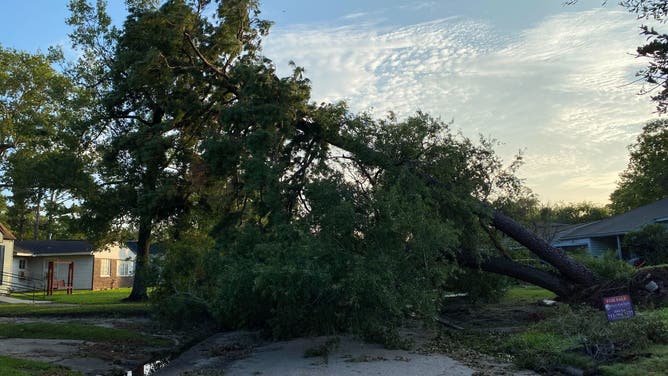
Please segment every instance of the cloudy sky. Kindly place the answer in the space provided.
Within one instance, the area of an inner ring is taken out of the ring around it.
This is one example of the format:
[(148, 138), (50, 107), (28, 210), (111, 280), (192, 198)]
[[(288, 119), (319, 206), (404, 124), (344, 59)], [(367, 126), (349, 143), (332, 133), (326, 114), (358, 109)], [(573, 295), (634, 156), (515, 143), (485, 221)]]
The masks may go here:
[[(319, 1), (307, 0), (265, 0), (262, 16), (275, 22), (270, 35), (263, 43), (265, 52), (286, 75), (290, 60), (305, 68), (313, 87), (313, 98), (316, 102), (346, 100), (354, 111), (369, 111), (381, 117), (390, 110), (403, 117), (422, 110), (454, 123), (465, 135), (476, 138), (479, 134), (497, 139), (501, 144), (497, 151), (509, 161), (519, 150), (523, 151), (525, 163), (520, 172), (526, 183), (543, 201), (556, 202), (591, 201), (605, 204), (628, 160), (627, 145), (633, 142), (644, 122), (655, 117), (654, 108), (648, 97), (636, 95), (641, 87), (633, 75), (646, 63), (634, 57), (633, 52), (642, 41), (635, 17), (613, 4), (602, 6), (600, 0), (581, 1), (573, 6), (562, 6), (562, 0), (515, 0), (511, 2), (494, 0), (440, 1), (416, 0)], [(2, 45), (34, 51), (52, 44), (67, 43), (67, 31), (62, 21), (66, 15), (66, 1), (26, 0), (3, 8), (0, 18), (0, 41)], [(121, 20), (123, 14), (120, 2), (111, 0), (111, 14)]]

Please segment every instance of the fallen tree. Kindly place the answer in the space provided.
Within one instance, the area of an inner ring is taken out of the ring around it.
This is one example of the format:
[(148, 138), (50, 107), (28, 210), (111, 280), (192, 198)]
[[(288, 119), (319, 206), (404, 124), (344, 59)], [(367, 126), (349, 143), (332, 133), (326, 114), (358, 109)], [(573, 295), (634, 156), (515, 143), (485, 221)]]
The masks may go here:
[[(472, 198), (477, 204), (476, 213), (485, 221), (496, 229), (519, 243), (545, 263), (553, 267), (553, 272), (516, 262), (501, 248), (502, 255), (481, 258), (471, 257), (471, 250), (462, 250), (455, 259), (462, 266), (506, 276), (542, 287), (553, 292), (563, 301), (586, 303), (598, 307), (602, 307), (602, 297), (622, 293), (629, 293), (635, 301), (644, 304), (662, 302), (668, 297), (668, 292), (665, 288), (668, 284), (668, 268), (656, 268), (652, 270), (641, 270), (630, 280), (607, 280), (598, 276), (592, 271), (569, 255), (562, 249), (554, 247), (542, 238), (499, 210), (494, 209), (489, 202)], [(379, 168), (396, 168), (400, 166), (407, 167), (423, 180), (438, 189), (448, 190), (450, 185), (422, 170), (415, 161), (400, 161), (388, 159), (387, 156), (362, 143), (356, 138), (341, 133), (341, 126), (334, 130), (326, 129), (309, 119), (302, 122), (296, 127), (303, 132), (312, 135), (323, 142), (352, 154), (364, 162)], [(347, 119), (341, 118), (336, 124), (343, 125)]]

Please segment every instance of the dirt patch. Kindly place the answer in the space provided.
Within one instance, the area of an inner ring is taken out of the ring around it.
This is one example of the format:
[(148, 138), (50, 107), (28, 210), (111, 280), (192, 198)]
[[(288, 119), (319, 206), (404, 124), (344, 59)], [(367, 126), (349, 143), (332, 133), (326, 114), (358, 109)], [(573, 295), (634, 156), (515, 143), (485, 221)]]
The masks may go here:
[(0, 318), (0, 322), (17, 324), (42, 322), (51, 324), (58, 323), (74, 323), (100, 326), (110, 328), (131, 330), (153, 336), (165, 338), (170, 345), (166, 347), (158, 347), (134, 341), (94, 341), (43, 339), (25, 339), (5, 338), (0, 341), (0, 353), (14, 357), (33, 360), (37, 360), (65, 366), (82, 372), (87, 375), (118, 375), (161, 357), (177, 348), (191, 338), (188, 334), (161, 330), (151, 321), (145, 318), (130, 319), (122, 318), (96, 318), (92, 317), (80, 318), (59, 317), (39, 318), (32, 317), (28, 318), (15, 317), (11, 318)]

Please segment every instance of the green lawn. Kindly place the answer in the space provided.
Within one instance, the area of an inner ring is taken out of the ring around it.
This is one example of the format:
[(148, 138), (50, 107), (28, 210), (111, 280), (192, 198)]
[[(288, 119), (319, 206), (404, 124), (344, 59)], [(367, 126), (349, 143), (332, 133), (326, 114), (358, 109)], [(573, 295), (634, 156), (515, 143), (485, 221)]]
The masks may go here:
[[(98, 291), (84, 290), (77, 290), (73, 291), (73, 294), (67, 294), (66, 291), (55, 291), (53, 295), (49, 296), (45, 296), (40, 293), (34, 298), (37, 300), (44, 300), (53, 301), (54, 303), (73, 304), (82, 304), (86, 305), (97, 304), (108, 304), (119, 303), (130, 294), (131, 288), (119, 288), (121, 289), (102, 290)], [(20, 299), (32, 299), (32, 297), (28, 297), (24, 294), (18, 294), (13, 296)]]
[(27, 304), (0, 304), (0, 317), (9, 317), (24, 316), (28, 317), (47, 316), (65, 316), (74, 317), (95, 316), (116, 317), (139, 316), (149, 315), (150, 307), (148, 303), (118, 303), (116, 304), (73, 305), (69, 306), (37, 305)]
[(536, 286), (530, 285), (520, 285), (509, 289), (504, 296), (501, 301), (505, 303), (518, 302), (535, 302), (544, 299), (555, 299), (555, 294), (545, 289)]
[(58, 323), (37, 322), (33, 323), (23, 323), (19, 324), (11, 323), (0, 323), (0, 337), (15, 338), (65, 339), (82, 340), (102, 342), (113, 342), (120, 341), (139, 344), (162, 346), (169, 345), (171, 342), (156, 338), (143, 333), (131, 330), (114, 328), (110, 328), (93, 325), (70, 323)]
[(0, 355), (0, 375), (5, 376), (82, 376), (83, 374), (77, 371), (73, 371), (60, 366), (55, 366), (47, 363), (28, 360), (24, 360)]
[[(468, 348), (492, 355), (510, 356), (519, 367), (553, 372), (560, 367), (569, 366), (610, 376), (653, 375), (668, 375), (668, 308), (652, 309), (637, 309), (637, 318), (608, 323), (604, 312), (582, 306), (568, 306), (562, 303), (555, 307), (541, 307), (535, 303), (540, 300), (554, 298), (554, 294), (541, 288), (529, 286), (517, 286), (510, 289), (499, 302), (476, 307), (464, 317), (463, 325), (474, 329), (445, 333), (441, 344), (445, 349)], [(605, 352), (611, 342), (618, 349), (615, 353)], [(494, 326), (505, 328), (501, 336)]]
[[(40, 296), (38, 300), (48, 300), (54, 302), (54, 304), (0, 304), (0, 316), (54, 316), (58, 315), (77, 316), (108, 316), (119, 317), (128, 316), (147, 315), (150, 309), (148, 303), (126, 303), (121, 301), (130, 294), (130, 288), (122, 288), (124, 289), (105, 290), (99, 291), (79, 290), (70, 295), (67, 294), (63, 291), (59, 291), (50, 296)], [(23, 298), (25, 297), (17, 294), (16, 298)], [(55, 304), (70, 304), (66, 306), (58, 305)]]
[(639, 375), (662, 376), (668, 374), (668, 345), (656, 345), (648, 348), (643, 354), (632, 361), (607, 365), (601, 367), (602, 374), (606, 376), (632, 376)]

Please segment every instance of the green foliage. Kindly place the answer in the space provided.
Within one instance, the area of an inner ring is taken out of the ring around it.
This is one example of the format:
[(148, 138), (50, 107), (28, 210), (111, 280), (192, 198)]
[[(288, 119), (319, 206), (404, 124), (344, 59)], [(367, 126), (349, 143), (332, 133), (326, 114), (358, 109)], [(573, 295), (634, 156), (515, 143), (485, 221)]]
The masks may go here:
[(576, 255), (575, 258), (584, 264), (588, 268), (601, 277), (608, 280), (615, 279), (630, 279), (637, 270), (632, 265), (625, 261), (619, 259), (616, 251), (605, 251), (601, 257), (594, 257), (584, 253), (581, 255)]
[[(211, 312), (211, 308), (204, 296), (213, 296), (214, 292), (211, 288), (211, 283), (207, 278), (205, 271), (207, 260), (206, 255), (212, 247), (211, 241), (204, 236), (192, 236), (186, 235), (181, 242), (166, 245), (166, 258), (153, 264), (159, 269), (156, 287), (151, 293), (152, 310), (161, 318), (162, 322), (174, 327), (185, 327), (211, 324), (213, 320)], [(184, 316), (191, 319), (183, 320)]]
[(651, 121), (645, 125), (642, 132), (637, 138), (636, 143), (630, 146), (630, 159), (628, 167), (621, 175), (616, 190), (610, 195), (611, 205), (615, 212), (622, 213), (653, 202), (668, 197), (668, 121), (662, 119)]
[(512, 284), (512, 280), (507, 277), (470, 269), (466, 269), (457, 271), (450, 276), (446, 284), (446, 289), (460, 293), (468, 293), (467, 298), (474, 302), (491, 302), (500, 300)]
[(548, 333), (540, 331), (529, 330), (521, 334), (511, 337), (505, 344), (505, 349), (514, 355), (515, 362), (518, 367), (539, 370), (547, 370), (556, 365), (565, 364), (569, 355), (566, 351), (574, 346), (573, 341), (553, 333)]
[(531, 286), (519, 285), (508, 289), (504, 295), (502, 301), (507, 303), (514, 302), (535, 302), (539, 300), (548, 299), (554, 299), (556, 295), (552, 292), (536, 286)]
[[(88, 192), (82, 216), (89, 237), (103, 240), (129, 223), (137, 230), (138, 253), (134, 287), (130, 297), (138, 300), (145, 299), (150, 272), (147, 248), (160, 228), (163, 236), (177, 238), (184, 227), (197, 226), (190, 211), (201, 202), (206, 205), (207, 190), (216, 184), (208, 181), (208, 172), (202, 158), (209, 141), (222, 133), (221, 125), (237, 108), (233, 105), (265, 95), (261, 100), (264, 105), (276, 102), (271, 111), (292, 113), (289, 104), (280, 100), (296, 92), (283, 90), (284, 86), (295, 85), (295, 80), (262, 80), (273, 77), (273, 66), (256, 56), (260, 36), (265, 34), (270, 24), (258, 18), (258, 2), (251, 0), (246, 1), (192, 2), (175, 0), (166, 2), (144, 1), (128, 2), (128, 16), (121, 29), (113, 28), (102, 1), (93, 6), (86, 0), (72, 0), (70, 4), (71, 16), (68, 23), (75, 29), (71, 39), (82, 55), (71, 73), (78, 78), (92, 100), (91, 110), (82, 127), (81, 140), (86, 141), (95, 166), (97, 186)], [(247, 113), (237, 115), (230, 126), (236, 128), (238, 119), (253, 118)], [(236, 166), (260, 174), (264, 173), (253, 166)], [(257, 134), (272, 132), (266, 128)], [(262, 110), (256, 116), (263, 117)]]
[(648, 264), (653, 265), (663, 264), (668, 262), (668, 227), (664, 224), (649, 224), (639, 230), (630, 232), (625, 235), (623, 242), (623, 246), (627, 248), (630, 252), (645, 260)]
[(0, 355), (0, 373), (4, 376), (82, 376), (83, 374), (78, 371), (73, 371), (61, 366), (55, 366), (49, 363), (30, 360), (19, 359)]
[[(322, 148), (296, 138), (286, 143), (281, 129), (271, 128), (278, 115), (255, 112), (254, 120), (243, 107), (255, 108), (268, 99), (260, 98), (260, 103), (240, 103), (222, 115), (236, 127), (258, 123), (245, 137), (231, 140), (233, 133), (211, 140), (205, 158), (217, 178), (224, 181), (207, 210), (222, 219), (210, 227), (215, 246), (191, 247), (187, 239), (174, 244), (180, 251), (169, 254), (156, 297), (165, 317), (177, 317), (182, 309), (198, 309), (197, 315), (210, 315), (223, 327), (258, 327), (279, 338), (304, 335), (351, 331), (391, 346), (406, 346), (398, 341), (397, 330), (406, 318), (432, 317), (438, 310), (446, 279), (458, 267), (447, 259), (465, 243), (474, 249), (479, 221), (473, 211), (477, 204), (471, 194), (496, 191), (489, 176), (498, 173), (496, 162), (484, 163), (485, 158), (495, 158), (486, 144), (479, 146), (449, 133), (448, 125), (421, 113), (401, 122), (391, 117), (377, 122), (365, 116), (350, 116), (345, 107), (329, 106), (313, 109), (313, 120), (322, 122), (324, 128), (345, 123), (345, 127), (326, 130), (340, 133), (354, 149), (359, 144), (372, 145), (377, 151), (372, 162), (325, 153)], [(418, 178), (414, 169), (385, 161), (398, 159), (416, 164), (443, 181), (454, 182), (450, 187), (434, 189), (429, 183)], [(498, 283), (485, 278), (484, 290)], [(180, 298), (193, 304), (175, 303)], [(236, 117), (242, 109), (245, 117)], [(483, 177), (479, 168), (487, 169)]]
[(603, 312), (587, 307), (572, 307), (563, 305), (558, 307), (559, 313), (546, 320), (534, 325), (527, 331), (512, 337), (507, 341), (505, 346), (514, 356), (519, 365), (527, 368), (548, 370), (556, 366), (571, 365), (588, 368), (596, 364), (603, 364), (611, 361), (626, 351), (642, 351), (653, 344), (659, 344), (668, 342), (667, 322), (650, 313), (640, 313), (635, 318), (611, 323), (607, 322)]
[(525, 192), (519, 196), (511, 196), (507, 199), (495, 203), (496, 207), (517, 220), (528, 225), (571, 224), (585, 223), (604, 219), (612, 215), (611, 211), (608, 207), (585, 201), (572, 203), (565, 203), (561, 202), (553, 204), (547, 203), (542, 203), (530, 192)]
[(6, 220), (19, 239), (26, 238), (31, 229), (33, 237), (43, 240), (50, 235), (55, 238), (74, 238), (77, 234), (71, 222), (83, 192), (90, 183), (88, 175), (84, 173), (86, 161), (74, 134), (73, 124), (82, 104), (75, 99), (78, 95), (78, 91), (69, 78), (51, 66), (62, 61), (62, 54), (55, 50), (46, 55), (39, 53), (33, 54), (0, 47), (0, 146), (0, 184), (11, 194)]

